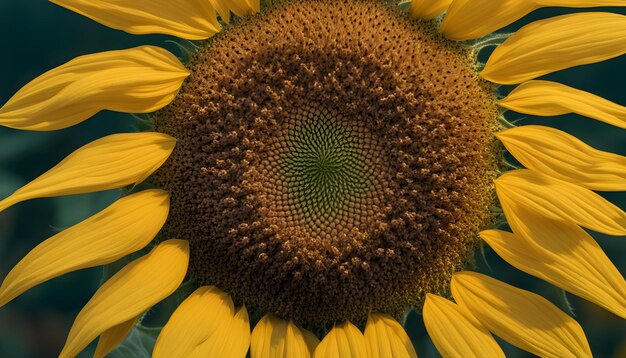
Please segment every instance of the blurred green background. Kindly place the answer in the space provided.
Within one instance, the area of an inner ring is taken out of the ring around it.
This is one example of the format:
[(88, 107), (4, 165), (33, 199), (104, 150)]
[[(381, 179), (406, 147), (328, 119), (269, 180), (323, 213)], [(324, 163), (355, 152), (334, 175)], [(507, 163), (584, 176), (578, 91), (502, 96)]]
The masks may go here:
[[(4, 103), (22, 86), (42, 73), (80, 55), (101, 51), (126, 48), (144, 44), (153, 44), (166, 47), (176, 54), (181, 53), (163, 36), (134, 36), (108, 28), (43, 0), (0, 0), (0, 7), (0, 104)], [(55, 357), (59, 353), (76, 314), (96, 290), (103, 270), (96, 268), (69, 274), (34, 288), (0, 309), (0, 358)], [(126, 114), (104, 112), (83, 123), (63, 131), (32, 133), (0, 128), (0, 199), (4, 197), (57, 163), (73, 150), (103, 135), (134, 131), (134, 121)], [(36, 200), (23, 203), (0, 213), (0, 278), (4, 276), (24, 255), (41, 241), (103, 209), (119, 196), (118, 191), (95, 194)], [(578, 320), (584, 329), (596, 357), (626, 357), (626, 322), (592, 304), (569, 295)], [(566, 70), (546, 77), (602, 96), (626, 106), (626, 56), (602, 63)], [(520, 124), (546, 124), (572, 133), (596, 148), (626, 155), (626, 137), (623, 130), (575, 115), (546, 118), (537, 118), (508, 114), (510, 120), (522, 119)], [(493, 271), (489, 270), (477, 254), (478, 269), (515, 285), (541, 294), (559, 305), (558, 292), (550, 285), (516, 270), (487, 249), (487, 260)], [(421, 318), (412, 312), (406, 326), (422, 357), (438, 356), (424, 329)], [(626, 272), (626, 243), (625, 239), (593, 234), (621, 272)], [(544, 9), (534, 13), (503, 31), (512, 31), (532, 20), (578, 10)], [(604, 196), (626, 209), (626, 194), (611, 193)], [(508, 357), (524, 357), (528, 355), (503, 342)], [(599, 9), (594, 11), (608, 10), (626, 14), (626, 9)], [(82, 355), (90, 356), (91, 347)], [(480, 57), (486, 59), (488, 49)], [(503, 87), (505, 94), (511, 88)]]

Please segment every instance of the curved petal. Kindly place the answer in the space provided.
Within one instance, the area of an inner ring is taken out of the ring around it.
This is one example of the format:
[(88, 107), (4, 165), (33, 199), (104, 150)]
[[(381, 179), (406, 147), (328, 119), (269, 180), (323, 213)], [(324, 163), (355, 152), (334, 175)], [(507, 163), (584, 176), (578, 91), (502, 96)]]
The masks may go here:
[(63, 129), (79, 123), (104, 110), (133, 113), (150, 113), (162, 108), (173, 100), (189, 73), (176, 57), (166, 50), (152, 46), (143, 46), (130, 49), (97, 53), (78, 57), (38, 77), (19, 90), (0, 110), (0, 125), (22, 130), (45, 131)]
[(364, 337), (367, 343), (370, 357), (385, 358), (417, 358), (417, 354), (409, 337), (402, 326), (393, 318), (389, 316), (381, 314), (370, 314), (365, 328)]
[(74, 226), (63, 231), (38, 245), (17, 264), (6, 277), (0, 288), (0, 307), (27, 290), (48, 280), (76, 270), (108, 264), (143, 248), (151, 242), (166, 221), (169, 210), (169, 195), (161, 190), (147, 190), (121, 199), (99, 213)]
[(481, 274), (472, 272), (461, 272), (454, 274), (451, 285), (452, 293), (460, 308), (473, 315), (490, 331), (512, 344), (533, 354), (544, 357), (588, 357), (592, 356), (585, 334), (578, 323), (547, 300), (533, 293), (514, 287), (497, 280)]
[(412, 0), (409, 10), (412, 15), (418, 18), (427, 19), (432, 19), (437, 17), (445, 11), (453, 0)]
[(236, 15), (240, 17), (260, 12), (260, 0), (220, 0), (225, 3), (228, 8)]
[(8, 197), (0, 201), (0, 211), (22, 201), (38, 198), (77, 194), (120, 188), (132, 184), (139, 184), (160, 167), (167, 159), (173, 150), (177, 140), (165, 134), (147, 132), (110, 135), (85, 145), (68, 156), (56, 166), (24, 186)]
[(504, 84), (516, 84), (556, 71), (580, 65), (603, 61), (626, 53), (626, 16), (609, 13), (594, 13), (588, 12), (560, 16), (538, 21), (525, 26), (510, 37), (493, 52), (481, 74), (483, 78), (495, 83)]
[(303, 335), (309, 351), (312, 355), (315, 350), (319, 344), (320, 342), (319, 338), (313, 333), (310, 331), (304, 329), (300, 329)]
[(217, 20), (216, 11), (207, 1), (199, 0), (179, 0), (175, 1), (153, 0), (134, 0), (130, 1), (100, 0), (50, 0), (51, 2), (87, 17), (106, 26), (133, 34), (167, 34), (190, 40), (200, 40), (205, 39), (219, 32), (221, 28)]
[(428, 333), (437, 349), (444, 358), (501, 357), (505, 357), (504, 353), (488, 330), (474, 317), (470, 315), (465, 311), (458, 308), (456, 304), (442, 297), (431, 294), (427, 294), (423, 309), (423, 320)]
[(269, 313), (259, 321), (252, 332), (250, 352), (252, 358), (285, 358), (294, 357), (307, 358), (311, 357), (311, 353), (307, 344), (306, 339), (300, 329), (292, 322), (285, 321)]
[(117, 346), (121, 344), (132, 330), (138, 318), (136, 317), (126, 322), (120, 324), (109, 329), (101, 334), (94, 354), (94, 358), (103, 358), (109, 353), (114, 350)]
[(247, 310), (244, 305), (233, 316), (231, 315), (227, 322), (223, 323), (213, 336), (198, 346), (188, 357), (192, 358), (220, 357), (245, 358), (250, 346), (250, 325)]
[(570, 221), (586, 228), (607, 234), (619, 236), (626, 235), (626, 213), (619, 208), (597, 194), (585, 188), (529, 170), (525, 169), (507, 172), (495, 181), (496, 191), (499, 199), (503, 206), (514, 204), (522, 206), (534, 211), (538, 214), (552, 219)]
[(369, 353), (365, 339), (359, 329), (349, 322), (344, 323), (336, 326), (325, 336), (316, 349), (313, 356), (315, 358), (354, 358), (369, 357)]
[(226, 293), (212, 286), (203, 286), (194, 291), (176, 310), (162, 330), (156, 342), (153, 354), (154, 358), (181, 357), (188, 357), (199, 345), (208, 340), (214, 340), (219, 330), (227, 328), (235, 313), (232, 300)]
[(594, 149), (576, 138), (564, 132), (550, 127), (529, 125), (506, 130), (497, 134), (497, 136), (511, 153), (516, 158), (526, 167), (533, 170), (592, 190), (619, 191), (626, 189), (626, 157)]
[(581, 8), (605, 6), (626, 6), (623, 0), (497, 0), (455, 0), (448, 10), (441, 27), (441, 31), (450, 39), (459, 40), (466, 40), (479, 38), (489, 34), (520, 19), (529, 13), (539, 8), (557, 6), (564, 7)]
[(179, 240), (167, 240), (157, 246), (148, 254), (127, 265), (102, 285), (78, 315), (71, 329), (60, 357), (75, 357), (92, 341), (102, 333), (139, 315), (174, 292), (178, 286), (182, 283), (187, 271), (189, 256), (189, 245), (187, 241)]
[(499, 102), (499, 106), (521, 113), (542, 116), (553, 116), (573, 113), (595, 119), (617, 127), (626, 128), (626, 107), (622, 106), (590, 93), (555, 82), (535, 80), (522, 83), (506, 97)]

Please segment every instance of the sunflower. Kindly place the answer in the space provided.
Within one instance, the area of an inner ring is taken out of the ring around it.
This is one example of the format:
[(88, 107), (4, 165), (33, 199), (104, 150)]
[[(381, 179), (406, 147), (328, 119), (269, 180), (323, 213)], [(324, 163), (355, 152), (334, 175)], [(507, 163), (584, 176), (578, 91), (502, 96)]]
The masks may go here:
[[(535, 21), (512, 34), (491, 34), (543, 6), (624, 6), (624, 0), (564, 1), (510, 0), (415, 0), (407, 2), (364, 0), (175, 0), (50, 0), (107, 26), (134, 34), (165, 33), (188, 41), (189, 58), (182, 60), (160, 47), (146, 46), (81, 56), (40, 76), (19, 90), (0, 110), (0, 124), (14, 129), (37, 131), (62, 130), (105, 110), (147, 115), (148, 131), (108, 135), (75, 151), (56, 166), (0, 202), (0, 210), (30, 199), (126, 188), (122, 197), (106, 209), (40, 243), (11, 270), (0, 287), (0, 307), (36, 285), (71, 271), (114, 263), (131, 255), (141, 255), (106, 280), (76, 317), (60, 357), (74, 357), (99, 338), (95, 356), (104, 357), (125, 339), (149, 309), (184, 286), (192, 287), (160, 332), (152, 353), (153, 357), (315, 357), (418, 357), (402, 323), (409, 309), (421, 310), (431, 340), (444, 357), (504, 357), (494, 335), (537, 356), (580, 357), (593, 354), (580, 324), (545, 298), (473, 271), (472, 253), (486, 243), (510, 265), (626, 318), (626, 281), (585, 229), (616, 236), (626, 235), (626, 214), (594, 191), (621, 191), (626, 185), (626, 158), (591, 147), (561, 130), (537, 125), (516, 126), (504, 117), (507, 110), (529, 115), (548, 116), (575, 113), (626, 129), (626, 108), (582, 90), (536, 78), (571, 67), (603, 61), (626, 53), (626, 16), (603, 12), (582, 12)], [(497, 46), (484, 65), (477, 60), (481, 49)], [(500, 96), (501, 85), (518, 85), (507, 96)], [(524, 168), (508, 163), (511, 154)]]

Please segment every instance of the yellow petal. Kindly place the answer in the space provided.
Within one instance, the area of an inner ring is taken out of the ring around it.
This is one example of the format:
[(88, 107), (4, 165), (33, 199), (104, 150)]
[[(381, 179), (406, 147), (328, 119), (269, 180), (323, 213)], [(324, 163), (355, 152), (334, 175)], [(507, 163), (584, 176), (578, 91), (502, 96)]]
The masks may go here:
[(227, 1), (223, 0), (208, 0), (214, 8), (215, 8), (221, 19), (223, 21), (228, 24), (229, 22), (230, 24), (230, 10), (228, 6)]
[(194, 292), (178, 307), (162, 330), (156, 342), (153, 354), (153, 358), (182, 357), (187, 357), (201, 344), (208, 340), (214, 340), (218, 331), (228, 325), (229, 321), (233, 319), (235, 312), (232, 300), (226, 293), (212, 286), (204, 286), (199, 288)]
[(521, 113), (542, 116), (553, 116), (574, 113), (601, 121), (622, 128), (626, 128), (626, 107), (622, 106), (590, 93), (583, 91), (555, 82), (537, 80), (525, 82), (512, 91), (508, 96), (499, 102), (499, 106)]
[(65, 230), (45, 241), (36, 247), (17, 264), (6, 277), (0, 288), (0, 307), (27, 290), (41, 283), (69, 272), (85, 268), (108, 264), (145, 247), (157, 234), (167, 219), (169, 208), (169, 195), (161, 190), (147, 190), (121, 199), (99, 213), (72, 227)]
[(97, 22), (112, 28), (125, 31), (132, 34), (151, 34), (155, 33), (171, 35), (191, 40), (201, 40), (210, 37), (221, 30), (218, 22), (215, 10), (207, 1), (199, 0), (188, 0), (166, 1), (144, 0), (121, 1), (117, 0), (50, 0), (51, 2), (87, 17)]
[(234, 14), (240, 17), (260, 12), (260, 0), (217, 0), (223, 2)]
[(92, 341), (104, 332), (139, 315), (174, 292), (184, 279), (187, 269), (189, 257), (189, 245), (187, 241), (179, 240), (167, 240), (157, 246), (148, 254), (127, 265), (110, 279), (102, 285), (78, 315), (71, 329), (60, 357), (75, 357)]
[(412, 0), (409, 10), (412, 15), (418, 18), (427, 19), (432, 19), (437, 17), (446, 10), (452, 1), (453, 0)]
[(269, 313), (261, 319), (254, 329), (251, 336), (251, 346), (250, 348), (251, 358), (288, 358), (292, 357), (307, 358), (311, 357), (311, 353), (309, 350), (306, 339), (300, 329), (292, 322), (285, 321)]
[(547, 218), (525, 208), (512, 204), (504, 208), (509, 223), (515, 234), (494, 230), (483, 231), (481, 236), (502, 258), (517, 268), (597, 304), (626, 319), (626, 282), (620, 273), (593, 238), (576, 224)]
[(626, 214), (619, 208), (597, 194), (587, 189), (531, 170), (524, 169), (507, 172), (495, 181), (496, 191), (503, 206), (513, 203), (534, 211), (538, 214), (552, 219), (569, 221), (595, 231), (617, 236), (626, 235)]
[(173, 100), (189, 73), (173, 54), (163, 49), (151, 46), (142, 46), (136, 48), (98, 53), (79, 57), (43, 74), (23, 87), (0, 109), (0, 125), (18, 129), (38, 131), (56, 130), (69, 127), (85, 120), (103, 110), (133, 113), (146, 113), (153, 112), (166, 106)]
[(53, 168), (16, 191), (15, 193), (0, 202), (0, 211), (20, 202), (31, 199), (93, 192), (119, 188), (133, 184), (139, 184), (162, 165), (172, 152), (176, 142), (174, 138), (160, 133), (145, 132), (141, 133), (115, 134), (100, 139), (86, 145), (71, 154)]
[(245, 358), (250, 346), (250, 325), (247, 310), (244, 305), (237, 312), (221, 325), (214, 335), (198, 346), (189, 356), (191, 358), (221, 357)]
[(385, 358), (417, 358), (417, 354), (409, 337), (402, 326), (393, 318), (382, 314), (370, 314), (365, 328), (364, 337), (367, 343), (370, 357)]
[(359, 329), (349, 322), (335, 326), (323, 339), (317, 347), (314, 353), (314, 358), (356, 358), (369, 357), (369, 353), (365, 339)]
[(96, 350), (94, 354), (94, 358), (103, 358), (112, 351), (125, 340), (137, 321), (137, 317), (113, 327), (104, 332), (99, 338)]
[(472, 316), (452, 302), (439, 296), (427, 294), (423, 309), (423, 316), (425, 327), (435, 346), (444, 358), (505, 357), (504, 353), (493, 337), (483, 325)]
[(576, 138), (566, 133), (550, 127), (529, 125), (506, 130), (496, 135), (516, 159), (517, 158), (525, 167), (592, 190), (619, 191), (626, 189), (626, 157), (615, 154), (594, 149)]
[(626, 16), (609, 13), (592, 13), (588, 12), (560, 16), (538, 21), (525, 26), (510, 37), (493, 52), (481, 74), (483, 78), (495, 83), (506, 84), (516, 84), (556, 71), (575, 66), (603, 61), (626, 53)]
[(592, 356), (585, 334), (578, 323), (547, 300), (533, 293), (514, 287), (484, 275), (472, 272), (460, 272), (453, 276), (451, 287), (453, 295), (461, 309), (474, 316), (490, 331), (512, 344), (533, 354), (543, 357), (588, 357)]
[(556, 6), (578, 8), (606, 6), (626, 6), (623, 0), (496, 0), (455, 0), (448, 10), (441, 27), (441, 31), (449, 38), (456, 40), (466, 40), (479, 38), (489, 34), (520, 19), (529, 13), (539, 8)]
[(319, 344), (320, 342), (319, 338), (313, 333), (310, 331), (303, 329), (301, 329), (301, 333), (302, 332), (308, 348), (309, 352), (313, 353)]

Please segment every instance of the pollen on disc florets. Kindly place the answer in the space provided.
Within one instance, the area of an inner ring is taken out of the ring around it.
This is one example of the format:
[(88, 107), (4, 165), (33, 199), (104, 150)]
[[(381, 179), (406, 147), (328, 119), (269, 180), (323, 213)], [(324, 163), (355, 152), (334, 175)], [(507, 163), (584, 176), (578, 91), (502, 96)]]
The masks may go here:
[(176, 149), (166, 165), (153, 177), (156, 184), (172, 192), (172, 204), (169, 234), (190, 240), (192, 256), (189, 268), (199, 283), (215, 285), (230, 293), (237, 302), (307, 325), (318, 326), (346, 320), (360, 322), (372, 311), (400, 315), (408, 306), (419, 305), (425, 293), (446, 291), (450, 276), (466, 264), (480, 227), (489, 221), (497, 154), (494, 144), (497, 112), (491, 87), (477, 77), (472, 53), (438, 35), (432, 23), (407, 19), (401, 12), (376, 1), (282, 1), (228, 29), (197, 52), (189, 64), (192, 73), (174, 103), (156, 115), (155, 128), (179, 139)]

